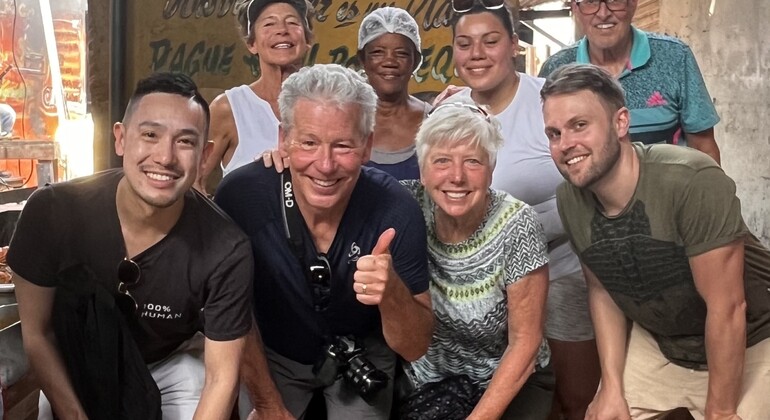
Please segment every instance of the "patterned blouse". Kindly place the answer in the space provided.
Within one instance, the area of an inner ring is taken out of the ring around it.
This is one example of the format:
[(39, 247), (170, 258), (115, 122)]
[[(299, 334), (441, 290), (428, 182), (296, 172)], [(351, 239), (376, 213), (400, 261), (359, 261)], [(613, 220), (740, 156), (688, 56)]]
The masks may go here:
[[(444, 244), (437, 238), (434, 217), (435, 205), (419, 181), (402, 181), (420, 203), (426, 223), (428, 237), (430, 289), (435, 320), (435, 330), (427, 353), (407, 368), (407, 374), (416, 387), (451, 376), (465, 374), (483, 387), (487, 386), (499, 364), (508, 343), (508, 317), (506, 289), (523, 277), (548, 262), (544, 233), (533, 209), (526, 204), (501, 191), (490, 190), (489, 205), (481, 225), (467, 240), (456, 244)], [(549, 352), (544, 340), (536, 361), (541, 366), (548, 363)]]

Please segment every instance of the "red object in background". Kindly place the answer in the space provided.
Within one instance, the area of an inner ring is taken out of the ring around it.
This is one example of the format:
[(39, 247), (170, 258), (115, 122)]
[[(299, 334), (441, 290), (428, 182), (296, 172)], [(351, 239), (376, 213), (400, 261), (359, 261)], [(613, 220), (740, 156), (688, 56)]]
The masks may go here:
[[(0, 81), (0, 101), (13, 107), (18, 116), (13, 130), (14, 137), (27, 140), (44, 140), (53, 141), (58, 125), (57, 109), (54, 103), (50, 68), (38, 0), (0, 0), (0, 71), (12, 67)], [(84, 54), (85, 46), (84, 17), (83, 13), (54, 11), (53, 27), (57, 44), (56, 48), (61, 70), (64, 101), (84, 104), (85, 88)], [(36, 186), (36, 161), (29, 159), (15, 160), (0, 160), (0, 171), (8, 171), (28, 182), (26, 186)]]

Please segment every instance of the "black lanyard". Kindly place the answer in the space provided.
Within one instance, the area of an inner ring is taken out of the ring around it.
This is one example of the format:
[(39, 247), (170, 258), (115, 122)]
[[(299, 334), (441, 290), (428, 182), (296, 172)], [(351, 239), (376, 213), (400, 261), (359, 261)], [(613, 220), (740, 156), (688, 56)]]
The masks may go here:
[(310, 279), (306, 268), (305, 253), (302, 225), (304, 221), (295, 199), (291, 174), (287, 168), (281, 174), (281, 187), (282, 211), (286, 237), (302, 269), (308, 287), (310, 291), (314, 309), (321, 316), (317, 317), (318, 326), (325, 341), (329, 341), (330, 334), (328, 325), (319, 306), (316, 295), (317, 293)]
[(302, 229), (302, 217), (295, 199), (291, 174), (287, 168), (281, 174), (281, 186), (282, 212), (286, 237), (293, 252), (301, 264), (305, 265), (304, 250), (304, 243)]

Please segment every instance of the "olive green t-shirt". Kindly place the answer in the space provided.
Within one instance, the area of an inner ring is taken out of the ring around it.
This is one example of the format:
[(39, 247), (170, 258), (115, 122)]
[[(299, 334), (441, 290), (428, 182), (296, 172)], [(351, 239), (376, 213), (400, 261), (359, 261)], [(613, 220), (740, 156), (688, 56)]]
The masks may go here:
[(747, 345), (752, 345), (770, 336), (770, 254), (748, 230), (743, 220), (734, 183), (712, 159), (698, 151), (672, 145), (645, 145), (633, 143), (640, 161), (640, 174), (635, 193), (624, 210), (617, 216), (607, 217), (590, 191), (577, 188), (568, 183), (561, 184), (557, 192), (557, 205), (566, 231), (582, 263), (589, 267), (623, 312), (653, 335), (665, 357), (675, 364), (694, 369), (706, 369), (705, 332), (706, 304), (696, 289), (689, 264), (689, 258), (723, 246), (739, 238), (745, 239), (744, 283), (747, 306)]

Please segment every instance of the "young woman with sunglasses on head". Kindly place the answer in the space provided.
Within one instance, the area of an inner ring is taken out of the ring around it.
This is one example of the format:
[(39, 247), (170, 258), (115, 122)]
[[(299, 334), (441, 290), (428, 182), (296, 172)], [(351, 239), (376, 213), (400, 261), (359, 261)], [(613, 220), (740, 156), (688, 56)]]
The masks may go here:
[(518, 38), (515, 33), (511, 15), (500, 0), (453, 0), (453, 6), (458, 13), (453, 25), (453, 48), (456, 71), (468, 88), (460, 89), (458, 95), (469, 96), (478, 103), (486, 105), (501, 123), (504, 144), (499, 153), (491, 187), (505, 191), (534, 207), (545, 230), (549, 246), (549, 262), (550, 280), (545, 333), (552, 351), (551, 364), (556, 380), (556, 401), (561, 415), (569, 419), (582, 419), (598, 385), (600, 371), (597, 352), (587, 302), (587, 292), (578, 258), (571, 250), (556, 208), (555, 189), (563, 180), (550, 158), (548, 141), (545, 135), (539, 93), (544, 80), (517, 72), (515, 63), (518, 47)]
[(278, 142), (279, 114), (277, 100), (283, 80), (301, 68), (313, 36), (309, 22), (308, 11), (312, 9), (305, 0), (238, 0), (235, 9), (237, 24), (249, 52), (259, 58), (260, 77), (249, 85), (242, 85), (228, 90), (214, 99), (211, 104), (211, 124), (209, 138), (213, 143), (212, 151), (205, 160), (195, 187), (205, 193), (207, 179), (216, 166), (221, 164), (223, 177), (235, 169), (254, 160), (263, 150), (275, 148)]

